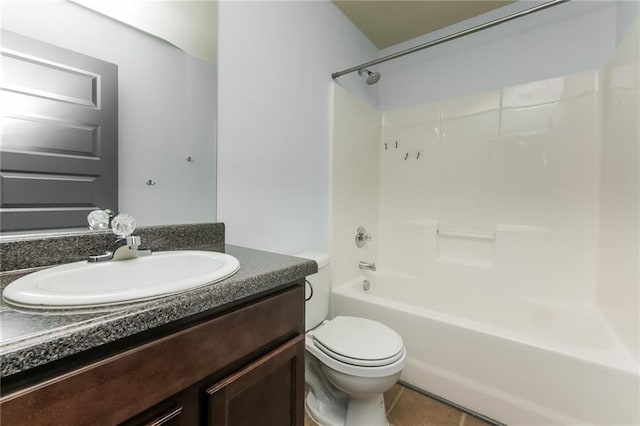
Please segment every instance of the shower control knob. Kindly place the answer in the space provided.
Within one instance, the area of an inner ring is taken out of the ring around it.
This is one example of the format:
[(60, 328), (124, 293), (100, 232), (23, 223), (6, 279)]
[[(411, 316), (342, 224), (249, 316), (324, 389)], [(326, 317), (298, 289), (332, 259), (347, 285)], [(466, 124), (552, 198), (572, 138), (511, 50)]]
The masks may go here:
[(360, 248), (364, 247), (367, 241), (371, 240), (372, 239), (371, 235), (367, 233), (365, 227), (361, 226), (357, 228), (357, 232), (355, 238), (355, 242), (357, 247)]

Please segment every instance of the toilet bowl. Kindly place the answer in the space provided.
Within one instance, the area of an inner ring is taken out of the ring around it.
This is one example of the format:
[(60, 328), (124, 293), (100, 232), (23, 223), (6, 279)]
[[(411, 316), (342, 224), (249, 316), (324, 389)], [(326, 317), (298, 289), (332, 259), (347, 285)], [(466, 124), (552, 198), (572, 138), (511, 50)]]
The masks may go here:
[(376, 321), (357, 317), (339, 316), (327, 321), (330, 293), (330, 285), (328, 271), (329, 255), (319, 252), (304, 252), (296, 256), (316, 260), (320, 271), (307, 279), (305, 381), (307, 385), (305, 401), (307, 412), (315, 421), (323, 426), (388, 426), (384, 404), (383, 393), (396, 383), (406, 362), (406, 351), (401, 337), (392, 329)]

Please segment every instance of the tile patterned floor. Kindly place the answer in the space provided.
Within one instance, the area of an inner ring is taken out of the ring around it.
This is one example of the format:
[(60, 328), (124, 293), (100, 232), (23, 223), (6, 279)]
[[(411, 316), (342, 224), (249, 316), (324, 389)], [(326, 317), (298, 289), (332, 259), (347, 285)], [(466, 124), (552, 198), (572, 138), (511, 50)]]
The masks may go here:
[[(483, 421), (403, 386), (397, 384), (384, 394), (385, 404), (387, 411), (387, 416), (391, 426), (487, 426), (490, 424)], [(305, 426), (318, 426), (309, 416), (305, 412)]]

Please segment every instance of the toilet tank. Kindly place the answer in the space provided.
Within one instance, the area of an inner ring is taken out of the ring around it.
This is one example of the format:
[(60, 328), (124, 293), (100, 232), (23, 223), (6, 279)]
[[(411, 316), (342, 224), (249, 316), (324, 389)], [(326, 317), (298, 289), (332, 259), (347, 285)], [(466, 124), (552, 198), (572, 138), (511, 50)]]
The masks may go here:
[(307, 282), (305, 285), (305, 330), (307, 331), (315, 327), (328, 317), (329, 312), (330, 290), (329, 259), (329, 254), (318, 251), (307, 251), (301, 253), (295, 254), (295, 256), (305, 258), (316, 261), (318, 265), (318, 272), (306, 278)]

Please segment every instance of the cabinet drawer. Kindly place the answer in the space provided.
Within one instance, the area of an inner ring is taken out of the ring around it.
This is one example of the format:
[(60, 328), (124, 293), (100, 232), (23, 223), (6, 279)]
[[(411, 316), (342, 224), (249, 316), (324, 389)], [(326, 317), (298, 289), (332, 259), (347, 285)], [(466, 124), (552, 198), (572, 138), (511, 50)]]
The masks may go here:
[(303, 287), (297, 286), (292, 289), (237, 310), (105, 359), (36, 385), (0, 397), (0, 420), (3, 425), (59, 425), (118, 424), (234, 363), (241, 359), (260, 355), (259, 351), (304, 333)]

